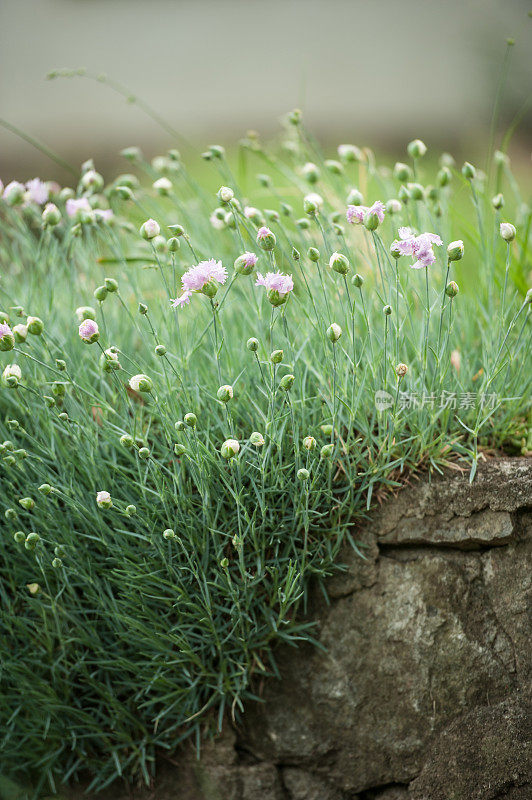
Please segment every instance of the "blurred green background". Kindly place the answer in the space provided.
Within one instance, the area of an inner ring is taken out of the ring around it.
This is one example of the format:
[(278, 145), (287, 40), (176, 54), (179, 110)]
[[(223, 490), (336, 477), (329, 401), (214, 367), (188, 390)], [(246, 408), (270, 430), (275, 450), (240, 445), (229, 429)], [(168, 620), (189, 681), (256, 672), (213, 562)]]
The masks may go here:
[[(45, 74), (56, 67), (83, 67), (118, 80), (144, 99), (199, 148), (211, 142), (231, 143), (251, 127), (266, 137), (276, 132), (280, 115), (295, 106), (303, 108), (308, 125), (326, 145), (344, 140), (395, 153), (413, 136), (472, 159), (480, 155), (488, 139), (493, 107), (508, 37), (514, 37), (508, 80), (500, 108), (500, 132), (523, 110), (523, 119), (512, 145), (514, 157), (530, 159), (531, 111), (526, 107), (532, 84), (530, 1), (520, 0), (377, 0), (165, 0), (2, 0), (0, 7), (0, 117), (42, 141), (75, 165), (92, 155), (101, 169), (111, 168), (120, 148), (139, 143), (149, 156), (176, 143), (137, 108), (99, 83), (80, 79), (45, 81)], [(4, 183), (13, 178), (65, 178), (54, 164), (11, 132), (0, 128), (0, 177)]]

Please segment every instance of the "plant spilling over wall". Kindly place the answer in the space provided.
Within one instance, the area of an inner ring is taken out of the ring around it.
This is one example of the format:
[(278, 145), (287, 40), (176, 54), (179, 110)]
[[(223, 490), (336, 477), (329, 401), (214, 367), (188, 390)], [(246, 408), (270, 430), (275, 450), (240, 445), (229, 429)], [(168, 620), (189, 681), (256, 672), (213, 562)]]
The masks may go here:
[(336, 158), (325, 160), (295, 111), (289, 118), (281, 148), (269, 153), (253, 135), (241, 143), (238, 159), (227, 159), (222, 146), (209, 147), (204, 171), (189, 172), (176, 149), (147, 162), (136, 147), (122, 151), (132, 170), (107, 183), (88, 161), (74, 189), (36, 180), (5, 186), (0, 204), (2, 282), (0, 289), (1, 406), (0, 435), (2, 534), (0, 542), (2, 607), (0, 720), (3, 770), (36, 776), (37, 785), (52, 789), (89, 771), (95, 789), (120, 776), (151, 779), (156, 749), (171, 751), (182, 738), (220, 723), (225, 713), (237, 714), (259, 678), (276, 672), (273, 643), (310, 637), (313, 631), (295, 615), (310, 579), (330, 575), (341, 544), (354, 520), (369, 508), (377, 491), (396, 486), (405, 470), (463, 463), (473, 476), (484, 448), (531, 449), (527, 420), (530, 392), (530, 292), (527, 288), (531, 211), (524, 205), (507, 157), (498, 151), (484, 172), (444, 155), (437, 166), (420, 140), (409, 143), (404, 161), (391, 169), (378, 165), (371, 150), (341, 144)]

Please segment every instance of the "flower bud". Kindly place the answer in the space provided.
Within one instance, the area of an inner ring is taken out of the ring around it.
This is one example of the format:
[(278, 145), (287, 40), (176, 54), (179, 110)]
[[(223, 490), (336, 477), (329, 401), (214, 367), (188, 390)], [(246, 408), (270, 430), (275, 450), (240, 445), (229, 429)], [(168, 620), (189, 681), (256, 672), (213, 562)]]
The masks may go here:
[(273, 232), (267, 227), (264, 226), (258, 229), (257, 236), (257, 243), (262, 250), (270, 251), (274, 249), (276, 244), (276, 238)]
[(369, 231), (375, 231), (378, 227), (380, 223), (379, 219), (377, 214), (370, 211), (367, 211), (364, 216), (363, 221), (364, 227)]
[(99, 491), (96, 496), (96, 500), (98, 507), (103, 509), (107, 509), (111, 508), (113, 504), (110, 493), (106, 491)]
[(120, 437), (120, 444), (125, 447), (129, 449), (133, 448), (135, 443), (133, 437), (129, 434), (125, 434)]
[(385, 305), (383, 308), (383, 312), (386, 316), (390, 316), (392, 313), (392, 307), (389, 305)]
[(274, 350), (270, 355), (270, 360), (273, 364), (277, 364), (281, 362), (283, 358), (283, 350)]
[(62, 421), (68, 421), (68, 415), (66, 412), (62, 412), (58, 414), (58, 419)]
[(500, 235), (506, 242), (510, 242), (514, 240), (516, 235), (516, 230), (515, 226), (507, 222), (500, 223)]
[(227, 569), (229, 562), (227, 557), (225, 557), (220, 560), (220, 567), (223, 569)]
[(52, 492), (52, 488), (50, 484), (46, 483), (42, 483), (38, 488), (38, 490), (42, 495), (47, 496)]
[(457, 261), (463, 258), (464, 250), (464, 244), (462, 240), (458, 240), (450, 243), (447, 248), (447, 254), (449, 261)]
[(343, 165), (339, 161), (331, 159), (327, 159), (324, 163), (327, 170), (335, 175), (342, 175), (344, 171)]
[(10, 521), (14, 521), (17, 517), (17, 512), (12, 508), (7, 508), (5, 512), (4, 513), (6, 520)]
[(234, 269), (238, 274), (247, 276), (251, 274), (257, 262), (258, 258), (255, 253), (245, 252), (234, 261)]
[(118, 289), (118, 283), (115, 279), (106, 277), (104, 281), (105, 287), (109, 293), (113, 293), (117, 291)]
[(296, 261), (299, 261), (301, 257), (300, 253), (294, 246), (292, 249), (292, 259)]
[(364, 282), (364, 280), (363, 276), (356, 272), (352, 279), (352, 282), (355, 287), (360, 288), (361, 288)]
[(5, 367), (2, 374), (2, 383), (9, 388), (17, 388), (18, 384), (21, 379), (22, 375), (20, 366), (16, 364), (12, 364)]
[(131, 377), (129, 381), (129, 385), (132, 390), (138, 392), (148, 393), (152, 391), (153, 387), (153, 383), (151, 379), (147, 375), (143, 374), (138, 374)]
[(503, 207), (504, 203), (504, 197), (502, 193), (499, 193), (493, 197), (491, 202), (494, 209), (499, 210)]
[(329, 262), (329, 267), (334, 271), (344, 276), (348, 273), (350, 268), (349, 261), (346, 256), (338, 252), (334, 252), (331, 256)]
[(437, 177), (437, 182), (439, 186), (443, 188), (449, 184), (451, 180), (452, 176), (450, 169), (446, 165), (439, 170)]
[(160, 233), (160, 226), (155, 220), (150, 218), (145, 222), (142, 225), (140, 229), (140, 233), (143, 238), (147, 240), (150, 240), (161, 234)]
[(91, 307), (83, 306), (85, 307), (78, 307), (75, 312), (76, 315), (80, 323), (87, 319), (96, 320), (96, 311)]
[(238, 441), (234, 439), (227, 439), (222, 445), (220, 449), (221, 454), (224, 459), (229, 459), (237, 455), (239, 451), (240, 447)]
[(310, 227), (310, 221), (306, 218), (301, 218), (297, 220), (296, 219), (295, 225), (301, 230), (308, 230)]
[(176, 237), (180, 237), (185, 235), (185, 229), (179, 224), (172, 224), (167, 226), (173, 232)]
[(53, 227), (57, 225), (61, 220), (61, 213), (56, 205), (52, 203), (47, 203), (42, 213), (42, 222), (45, 227)]
[(388, 200), (385, 206), (387, 214), (395, 214), (400, 212), (402, 208), (402, 203), (397, 199), (393, 198)]
[(168, 196), (172, 190), (173, 186), (170, 180), (166, 177), (161, 177), (154, 182), (153, 185), (154, 190), (161, 196)]
[(301, 171), (303, 176), (309, 183), (313, 184), (317, 182), (319, 178), (319, 170), (315, 163), (308, 162), (302, 167)]
[(171, 529), (168, 528), (163, 531), (163, 538), (168, 541), (173, 540), (177, 537), (176, 536), (175, 532)]
[(161, 344), (158, 344), (155, 348), (154, 352), (157, 356), (162, 357), (166, 354), (167, 351), (165, 346)]
[(330, 436), (333, 432), (333, 425), (329, 423), (330, 424), (324, 424), (320, 426), (321, 431), (323, 432), (325, 436)]
[(298, 480), (302, 482), (307, 481), (310, 477), (310, 473), (306, 468), (302, 468), (297, 471), (297, 472), (296, 476)]
[(145, 447), (141, 447), (138, 451), (138, 455), (140, 459), (147, 460), (150, 456), (150, 452), (149, 448)]
[(173, 253), (174, 252), (178, 251), (180, 248), (180, 240), (176, 237), (175, 236), (169, 238), (166, 243), (167, 245), (168, 251)]
[(410, 197), (410, 193), (406, 185), (401, 185), (399, 188), (398, 193), (398, 197), (400, 201), (404, 204), (405, 204), (411, 199)]
[(24, 542), (26, 537), (25, 538), (25, 534), (21, 531), (18, 531), (14, 533), (13, 537), (15, 542), (20, 543)]
[(307, 252), (308, 257), (312, 262), (316, 263), (318, 262), (320, 257), (320, 253), (318, 249), (314, 247), (310, 247)]
[(95, 343), (100, 338), (99, 329), (97, 324), (94, 320), (90, 319), (85, 319), (79, 326), (79, 335), (83, 342), (89, 344)]
[(255, 431), (251, 433), (249, 439), (249, 443), (256, 447), (261, 447), (265, 444), (265, 440), (263, 436), (260, 432)]
[(122, 200), (127, 201), (132, 200), (134, 196), (133, 192), (131, 188), (125, 185), (117, 185), (114, 189), (114, 191), (118, 197)]
[(351, 206), (361, 206), (364, 201), (364, 195), (357, 189), (352, 189), (347, 196), (347, 204)]
[(407, 145), (407, 151), (411, 158), (416, 159), (423, 157), (427, 153), (427, 148), (423, 141), (419, 139), (415, 139)]
[(333, 453), (334, 448), (334, 444), (327, 444), (322, 447), (320, 451), (320, 455), (322, 459), (326, 459), (331, 457)]
[(192, 428), (196, 428), (197, 422), (197, 418), (195, 414), (191, 412), (190, 412), (186, 414), (185, 413), (184, 420), (185, 424), (189, 427)]
[(32, 316), (28, 316), (26, 324), (27, 324), (28, 332), (33, 335), (41, 335), (44, 330), (44, 323), (40, 318)]
[(234, 191), (229, 187), (225, 186), (221, 186), (217, 193), (217, 196), (221, 203), (229, 204), (234, 197)]
[(404, 184), (411, 176), (411, 170), (409, 166), (401, 162), (397, 162), (394, 167), (393, 172), (394, 178)]
[(285, 391), (289, 391), (292, 387), (296, 377), (292, 374), (287, 374), (282, 377), (279, 384), (280, 388)]
[(411, 199), (418, 201), (423, 200), (424, 196), (424, 189), (422, 185), (418, 183), (408, 183), (407, 188), (408, 188)]
[(217, 391), (217, 396), (218, 400), (224, 403), (228, 403), (233, 397), (233, 387), (230, 385), (221, 385)]
[(106, 298), (108, 294), (108, 290), (106, 286), (105, 285), (101, 285), (94, 290), (93, 295), (99, 302), (103, 302)]
[(302, 442), (303, 446), (306, 450), (310, 451), (315, 449), (317, 445), (316, 439), (312, 436), (309, 435), (304, 438)]
[(340, 158), (347, 163), (359, 162), (363, 160), (363, 156), (361, 150), (357, 146), (350, 144), (342, 144), (338, 146), (337, 151)]
[(452, 281), (447, 284), (445, 292), (448, 297), (453, 298), (459, 293), (459, 288), (456, 282)]
[(528, 289), (528, 290), (525, 297), (525, 304), (531, 304), (532, 302), (532, 288), (530, 289)]
[(469, 162), (465, 162), (462, 167), (461, 171), (464, 178), (468, 180), (473, 180), (476, 174), (476, 170), (474, 166)]
[(178, 457), (179, 457), (186, 453), (186, 447), (183, 445), (179, 443), (175, 443), (174, 446), (174, 454)]
[(27, 535), (25, 542), (26, 549), (33, 550), (37, 545), (40, 540), (39, 534), (35, 532), (32, 532)]
[(19, 499), (19, 503), (25, 510), (29, 511), (33, 510), (35, 504), (34, 500), (30, 497), (24, 497)]
[(63, 563), (61, 559), (56, 557), (52, 560), (52, 566), (54, 569), (58, 569), (62, 567)]
[(176, 431), (181, 432), (185, 431), (187, 426), (183, 420), (178, 420), (175, 424), (174, 426), (176, 430)]
[(252, 337), (248, 339), (246, 343), (246, 347), (249, 351), (253, 352), (257, 352), (257, 351), (259, 347), (259, 343), (258, 339)]
[(138, 310), (141, 315), (147, 315), (148, 311), (148, 306), (145, 304), (139, 301)]
[(408, 369), (407, 365), (403, 363), (399, 363), (395, 368), (395, 371), (398, 377), (402, 377), (407, 374)]
[(332, 323), (329, 327), (326, 332), (328, 337), (332, 343), (336, 343), (342, 335), (342, 330), (340, 326), (336, 323)]

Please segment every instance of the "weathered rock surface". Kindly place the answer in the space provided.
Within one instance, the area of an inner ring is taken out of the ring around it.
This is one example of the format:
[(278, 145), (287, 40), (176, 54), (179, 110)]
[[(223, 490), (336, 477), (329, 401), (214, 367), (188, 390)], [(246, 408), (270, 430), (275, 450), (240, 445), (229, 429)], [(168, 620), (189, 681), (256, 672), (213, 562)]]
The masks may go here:
[(228, 727), (219, 740), (207, 746), (199, 763), (189, 753), (178, 757), (180, 768), (163, 779), (176, 793), (153, 793), (160, 800), (323, 800), (524, 800), (532, 795), (532, 713), (530, 707), (532, 664), (530, 605), (532, 582), (532, 463), (521, 459), (502, 459), (482, 465), (472, 486), (465, 476), (447, 474), (430, 483), (421, 481), (385, 503), (357, 533), (366, 560), (349, 551), (344, 552), (345, 570), (329, 581), (329, 604), (316, 592), (310, 610), (323, 650), (308, 646), (279, 649), (276, 657), (282, 679), (265, 682), (263, 704), (249, 704), (238, 729)]

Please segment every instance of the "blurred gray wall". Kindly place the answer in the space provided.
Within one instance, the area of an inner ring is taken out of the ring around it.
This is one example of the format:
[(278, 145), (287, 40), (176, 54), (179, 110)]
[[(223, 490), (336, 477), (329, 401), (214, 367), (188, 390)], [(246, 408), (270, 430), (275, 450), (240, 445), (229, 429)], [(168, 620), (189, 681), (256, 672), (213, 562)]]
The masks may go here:
[[(0, 0), (0, 116), (76, 163), (91, 155), (106, 161), (123, 146), (140, 143), (149, 152), (170, 145), (171, 139), (143, 114), (103, 85), (83, 79), (45, 81), (46, 72), (57, 67), (83, 67), (114, 78), (145, 99), (185, 135), (203, 143), (232, 140), (251, 127), (267, 135), (275, 131), (280, 115), (294, 107), (301, 106), (312, 129), (324, 139), (391, 145), (417, 135), (433, 143), (473, 145), (486, 136), (507, 35), (515, 37), (510, 84), (502, 107), (507, 119), (521, 107), (532, 85), (530, 3), (519, 0), (215, 0)], [(57, 170), (27, 143), (0, 128), (0, 178), (52, 176)]]

